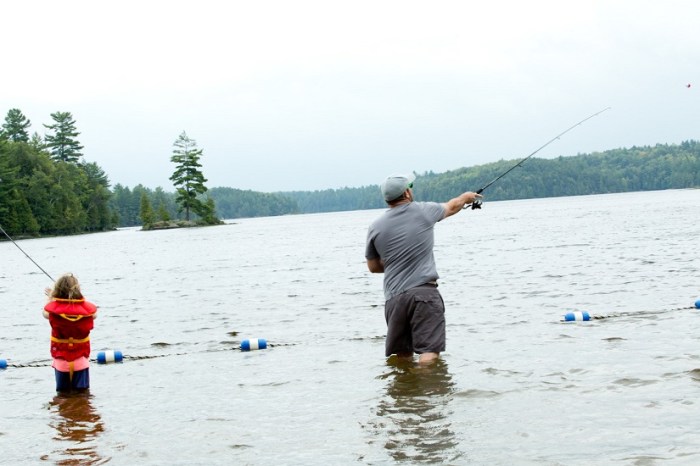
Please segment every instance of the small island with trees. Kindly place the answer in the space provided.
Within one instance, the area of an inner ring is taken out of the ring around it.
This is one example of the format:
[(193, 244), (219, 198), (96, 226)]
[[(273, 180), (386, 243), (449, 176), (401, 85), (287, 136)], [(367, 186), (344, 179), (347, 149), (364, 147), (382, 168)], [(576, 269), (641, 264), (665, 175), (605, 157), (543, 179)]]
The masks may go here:
[[(161, 203), (158, 208), (158, 212), (154, 212), (148, 196), (142, 192), (141, 199), (140, 216), (143, 223), (142, 230), (152, 230), (198, 226), (217, 225), (225, 223), (216, 216), (215, 201), (209, 196), (204, 201), (201, 197), (207, 190), (206, 181), (201, 170), (200, 159), (204, 150), (198, 148), (195, 140), (188, 137), (184, 130), (174, 143), (174, 149), (171, 161), (176, 164), (176, 169), (170, 178), (176, 189), (175, 201), (179, 207), (179, 212), (184, 212), (184, 219), (172, 220), (169, 214)], [(197, 217), (194, 221), (193, 216)]]

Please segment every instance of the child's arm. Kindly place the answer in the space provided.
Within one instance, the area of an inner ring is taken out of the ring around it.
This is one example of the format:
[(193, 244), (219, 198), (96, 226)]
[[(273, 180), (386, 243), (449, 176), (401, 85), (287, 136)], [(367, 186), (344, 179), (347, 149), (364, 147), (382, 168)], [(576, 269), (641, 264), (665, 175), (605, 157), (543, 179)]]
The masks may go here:
[[(47, 287), (44, 292), (47, 297), (47, 301), (51, 301), (51, 295), (52, 291), (51, 289)], [(43, 318), (49, 319), (49, 314), (45, 309), (44, 311), (43, 309), (42, 314), (45, 317)]]

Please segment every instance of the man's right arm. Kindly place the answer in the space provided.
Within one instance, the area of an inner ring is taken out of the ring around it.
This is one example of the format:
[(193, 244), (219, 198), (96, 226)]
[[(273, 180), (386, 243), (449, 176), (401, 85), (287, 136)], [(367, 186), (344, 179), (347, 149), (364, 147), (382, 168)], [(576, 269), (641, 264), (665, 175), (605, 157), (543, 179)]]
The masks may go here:
[(444, 219), (455, 214), (461, 211), (465, 205), (473, 203), (476, 199), (483, 197), (481, 195), (473, 192), (466, 192), (450, 200), (443, 204), (445, 211)]

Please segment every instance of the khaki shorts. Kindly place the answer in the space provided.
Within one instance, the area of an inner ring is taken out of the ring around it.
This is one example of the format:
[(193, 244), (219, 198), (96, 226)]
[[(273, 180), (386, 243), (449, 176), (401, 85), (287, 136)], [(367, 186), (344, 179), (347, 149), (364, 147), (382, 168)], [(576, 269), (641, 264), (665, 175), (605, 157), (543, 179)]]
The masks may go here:
[(388, 328), (387, 332), (385, 353), (387, 357), (393, 354), (406, 353), (415, 353), (420, 354), (430, 352), (438, 353), (444, 351), (446, 346), (445, 321), (445, 309), (444, 302), (438, 290), (437, 285), (426, 284), (408, 290), (388, 300), (385, 305), (385, 316)]

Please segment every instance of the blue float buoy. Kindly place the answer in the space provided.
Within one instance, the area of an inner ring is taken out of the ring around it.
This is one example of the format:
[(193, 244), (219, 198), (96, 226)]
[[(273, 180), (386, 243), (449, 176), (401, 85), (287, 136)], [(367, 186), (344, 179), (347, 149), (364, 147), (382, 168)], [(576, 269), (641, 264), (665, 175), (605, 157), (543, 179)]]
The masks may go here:
[(695, 303), (695, 307), (699, 309), (700, 309), (700, 299), (698, 299)]
[(564, 315), (564, 319), (563, 320), (568, 322), (573, 321), (587, 321), (591, 320), (591, 315), (587, 312), (572, 312)]
[(7, 361), (4, 359), (0, 359), (0, 369), (6, 369), (7, 367)]
[(123, 358), (122, 352), (118, 350), (108, 350), (106, 351), (102, 351), (98, 352), (97, 357), (97, 363), (102, 364), (117, 363), (122, 362)]
[(248, 339), (242, 341), (239, 348), (243, 351), (247, 351), (263, 349), (267, 349), (267, 343), (265, 339), (260, 338)]

